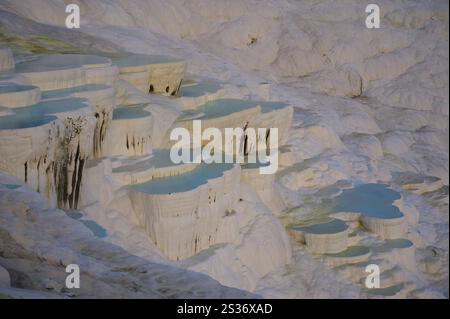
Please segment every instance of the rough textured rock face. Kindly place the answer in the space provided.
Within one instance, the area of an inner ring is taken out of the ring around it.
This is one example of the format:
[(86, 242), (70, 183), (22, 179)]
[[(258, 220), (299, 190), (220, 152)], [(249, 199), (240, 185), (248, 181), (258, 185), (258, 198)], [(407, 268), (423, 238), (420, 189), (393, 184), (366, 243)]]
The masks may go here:
[[(5, 104), (13, 107), (13, 114), (5, 118), (1, 133), (6, 137), (2, 141), (9, 161), (13, 160), (5, 170), (47, 196), (52, 204), (64, 209), (76, 209), (78, 204), (85, 161), (90, 157), (100, 156), (107, 125), (110, 120), (114, 101), (114, 90), (110, 89), (106, 98), (99, 92), (78, 93), (72, 88), (88, 84), (96, 79), (90, 73), (88, 78), (80, 67), (72, 68), (77, 71), (70, 75), (64, 67), (64, 63), (72, 63), (73, 66), (90, 64), (91, 69), (110, 65), (110, 60), (87, 56), (68, 55), (64, 56), (41, 57), (18, 65), (17, 71), (25, 71), (22, 76), (39, 87), (31, 86), (12, 86), (18, 93), (31, 91), (31, 97), (24, 100), (23, 95), (1, 97), (10, 102)], [(89, 98), (85, 99), (75, 97), (71, 98), (71, 94)], [(17, 148), (17, 142), (21, 140), (25, 142)], [(32, 136), (31, 142), (26, 141)], [(112, 82), (109, 77), (107, 83)]]
[[(49, 209), (44, 199), (25, 186), (15, 191), (0, 186), (0, 196), (2, 204), (0, 210), (0, 250), (2, 254), (0, 258), (0, 296), (7, 298), (182, 298), (242, 298), (259, 297), (239, 290), (225, 287), (205, 275), (180, 269), (160, 262), (153, 262), (137, 257), (114, 245), (97, 238), (80, 222), (69, 217), (62, 211), (55, 209)], [(65, 288), (66, 266), (72, 263), (78, 264), (83, 271), (80, 288), (75, 293)], [(1, 183), (13, 181), (0, 174)], [(37, 241), (30, 240), (31, 238), (41, 238)]]
[[(22, 179), (26, 184), (45, 195), (52, 203), (64, 208), (75, 208), (78, 196), (84, 162), (92, 149), (92, 135), (95, 124), (93, 115), (84, 100), (74, 99), (67, 99), (62, 102), (79, 108), (73, 111), (58, 114), (53, 121), (40, 126), (27, 128), (1, 129), (2, 141), (2, 149), (7, 153), (1, 158), (5, 161), (2, 170)], [(20, 121), (20, 115), (16, 115), (17, 119), (11, 115), (11, 121)], [(31, 107), (37, 108), (47, 106), (41, 103)], [(58, 107), (58, 103), (46, 103), (51, 107)]]
[[(162, 191), (163, 183), (158, 184), (158, 180), (144, 184), (134, 185), (130, 190), (130, 197), (135, 211), (141, 223), (154, 241), (156, 246), (171, 260), (179, 260), (191, 257), (217, 243), (216, 239), (220, 221), (227, 214), (231, 214), (239, 199), (240, 169), (239, 165), (223, 168), (217, 167), (218, 176), (210, 178), (203, 177), (203, 185), (190, 189), (184, 189), (167, 194)], [(206, 175), (210, 172), (201, 172), (202, 168), (192, 171), (185, 174), (198, 175), (186, 177), (182, 174), (171, 179), (168, 183), (175, 183), (183, 182), (182, 178), (187, 178), (189, 183), (196, 183), (196, 178), (201, 179), (201, 173)], [(167, 236), (175, 233), (179, 234), (176, 236)], [(227, 242), (233, 238), (227, 238)]]
[(132, 84), (144, 93), (156, 93), (169, 96), (170, 95), (177, 95), (180, 88), (182, 79), (186, 69), (186, 61), (172, 59), (165, 57), (150, 57), (143, 55), (131, 55), (118, 60), (117, 64), (119, 68), (120, 76), (119, 74), (120, 79), (124, 80)]
[(60, 142), (57, 146), (57, 154), (55, 160), (55, 167), (54, 169), (58, 207), (66, 209), (77, 209), (85, 162), (90, 154), (92, 149), (92, 139), (94, 122), (91, 116), (91, 124), (89, 129), (88, 119), (81, 117), (77, 118), (68, 118), (64, 121), (65, 127), (64, 133)]

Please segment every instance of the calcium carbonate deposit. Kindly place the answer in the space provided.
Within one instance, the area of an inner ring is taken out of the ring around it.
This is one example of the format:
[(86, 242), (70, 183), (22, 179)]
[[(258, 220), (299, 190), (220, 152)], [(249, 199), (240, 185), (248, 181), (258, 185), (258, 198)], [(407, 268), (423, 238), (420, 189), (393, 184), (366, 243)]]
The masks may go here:
[[(449, 166), (448, 1), (380, 0), (380, 28), (367, 28), (365, 5), (362, 1), (226, 0), (108, 0), (80, 1), (81, 28), (67, 29), (65, 0), (0, 0), (0, 297), (25, 298), (369, 298), (448, 298), (449, 207), (448, 182)], [(195, 120), (225, 136), (226, 128), (240, 128), (244, 133), (238, 146), (246, 156), (257, 148), (250, 140), (250, 128), (269, 128), (262, 140), (267, 149), (278, 148), (276, 174), (261, 174), (261, 169), (272, 163), (174, 163), (171, 157), (171, 131), (181, 128), (192, 135)], [(66, 266), (74, 264), (81, 268), (81, 289), (72, 290), (65, 286)], [(366, 281), (370, 267), (379, 269), (379, 285), (371, 288)]]

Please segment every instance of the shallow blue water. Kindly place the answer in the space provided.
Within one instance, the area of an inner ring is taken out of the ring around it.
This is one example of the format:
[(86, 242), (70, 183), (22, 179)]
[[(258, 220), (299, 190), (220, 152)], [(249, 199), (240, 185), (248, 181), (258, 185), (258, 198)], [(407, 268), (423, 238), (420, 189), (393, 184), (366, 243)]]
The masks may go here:
[(152, 168), (160, 168), (164, 167), (175, 166), (183, 164), (184, 163), (173, 163), (170, 157), (170, 149), (157, 149), (152, 151), (152, 157), (144, 161), (138, 162), (134, 164), (121, 166), (113, 169), (113, 173), (129, 172), (136, 171), (143, 171)]
[(413, 244), (410, 240), (406, 239), (394, 239), (392, 240), (386, 240), (382, 246), (380, 246), (380, 249), (383, 250), (389, 250), (393, 248), (407, 248), (413, 246)]
[(41, 97), (42, 95), (42, 99), (46, 99), (55, 98), (61, 97), (76, 93), (86, 92), (90, 92), (109, 88), (109, 86), (101, 84), (86, 84), (88, 85), (84, 85), (70, 88), (54, 90), (42, 92)]
[(258, 159), (256, 163), (245, 163), (241, 164), (241, 168), (244, 169), (257, 169), (263, 167), (269, 166), (270, 164), (270, 162), (265, 163), (259, 162)]
[(103, 238), (107, 236), (107, 231), (102, 227), (94, 221), (90, 220), (80, 220), (85, 226), (91, 230), (94, 235), (98, 237)]
[(1, 184), (1, 186), (6, 188), (10, 190), (14, 190), (21, 187), (21, 185), (9, 184)]
[(109, 59), (102, 57), (90, 55), (62, 54), (58, 55), (47, 55), (41, 56), (34, 60), (24, 62), (16, 64), (16, 69), (15, 67), (17, 73), (28, 72), (36, 72), (51, 71), (69, 69), (81, 67), (84, 65), (95, 64), (107, 64), (109, 61)]
[(127, 67), (140, 66), (154, 64), (165, 63), (169, 63), (176, 62), (181, 60), (169, 56), (153, 55), (133, 54), (128, 56), (120, 58), (113, 59), (113, 63), (119, 67)]
[(217, 100), (211, 101), (204, 104), (198, 108), (194, 111), (190, 111), (184, 112), (184, 121), (189, 121), (193, 119), (204, 120), (222, 117), (238, 112), (258, 107), (258, 105), (261, 109), (262, 113), (266, 113), (275, 110), (281, 109), (286, 107), (289, 105), (281, 102), (268, 102), (248, 100), (234, 99), (219, 99)]
[(351, 212), (360, 213), (370, 217), (386, 219), (403, 217), (403, 215), (397, 207), (393, 205), (394, 201), (401, 198), (400, 194), (390, 188), (385, 184), (362, 184), (350, 189), (345, 189), (340, 195), (335, 198), (335, 204), (333, 208), (333, 212)]
[(143, 109), (149, 104), (138, 104), (140, 105), (132, 106), (128, 106), (118, 107), (114, 109), (113, 114), (113, 120), (133, 119), (145, 117), (150, 115), (151, 113)]
[(221, 87), (218, 83), (206, 81), (205, 82), (195, 83), (197, 84), (186, 86), (182, 86), (180, 89), (180, 94), (181, 96), (190, 97), (198, 97), (203, 95), (207, 93), (213, 93), (218, 91)]
[(330, 256), (335, 257), (355, 257), (368, 254), (370, 251), (368, 247), (364, 246), (352, 246), (350, 247), (349, 247), (345, 250), (341, 252), (334, 254), (329, 254)]
[(48, 123), (58, 118), (52, 114), (73, 111), (86, 107), (86, 99), (76, 98), (65, 99), (39, 102), (35, 105), (13, 109), (15, 114), (0, 117), (0, 129), (20, 129), (40, 126)]
[(0, 130), (11, 129), (21, 129), (35, 127), (43, 125), (56, 120), (56, 116), (50, 115), (41, 116), (37, 118), (29, 114), (17, 114), (13, 115), (4, 116), (0, 117)]
[(202, 106), (197, 109), (197, 112), (205, 114), (198, 119), (208, 119), (220, 117), (228, 115), (233, 113), (242, 111), (244, 110), (253, 108), (258, 106), (258, 102), (248, 100), (230, 99), (221, 99), (209, 102), (208, 102)]
[(225, 171), (230, 170), (233, 166), (233, 164), (216, 164), (200, 164), (199, 167), (191, 171), (181, 175), (154, 179), (148, 182), (131, 186), (132, 189), (136, 191), (148, 194), (168, 194), (188, 191), (194, 189), (199, 186), (207, 183), (208, 180), (222, 176)]
[(276, 110), (282, 109), (289, 106), (288, 104), (282, 102), (264, 101), (259, 101), (258, 103), (261, 107), (262, 112), (265, 113)]
[(389, 296), (393, 296), (399, 292), (403, 289), (404, 285), (405, 284), (401, 283), (396, 285), (384, 288), (376, 288), (368, 289), (366, 288), (363, 290), (370, 294), (374, 295)]
[(14, 83), (6, 82), (8, 83), (4, 83), (0, 84), (0, 94), (3, 93), (21, 92), (31, 90), (38, 88), (37, 87), (30, 85), (22, 85)]
[(314, 225), (305, 227), (299, 227), (295, 229), (297, 229), (304, 232), (314, 234), (332, 234), (342, 232), (349, 228), (348, 227), (345, 222), (342, 221), (337, 219), (334, 219), (334, 220), (324, 223)]

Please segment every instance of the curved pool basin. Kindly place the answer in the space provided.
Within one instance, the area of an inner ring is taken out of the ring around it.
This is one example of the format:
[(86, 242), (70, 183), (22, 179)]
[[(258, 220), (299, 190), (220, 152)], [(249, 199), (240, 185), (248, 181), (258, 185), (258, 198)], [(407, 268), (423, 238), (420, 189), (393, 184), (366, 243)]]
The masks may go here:
[(134, 191), (150, 194), (167, 194), (185, 192), (196, 188), (201, 185), (206, 184), (211, 179), (217, 178), (223, 175), (225, 171), (229, 170), (233, 168), (233, 164), (200, 164), (197, 168), (184, 174), (175, 176), (154, 179), (148, 182), (143, 183), (130, 186)]
[(209, 93), (214, 93), (220, 90), (221, 88), (220, 84), (210, 81), (206, 81), (198, 83), (197, 83), (190, 85), (181, 86), (180, 91), (180, 95), (184, 97), (193, 97), (193, 98), (202, 96)]
[(114, 109), (113, 114), (113, 120), (121, 120), (134, 119), (146, 117), (151, 115), (152, 114), (144, 109), (149, 105), (147, 104), (137, 104), (139, 105), (127, 106), (120, 106)]
[(16, 64), (16, 73), (25, 73), (40, 72), (51, 71), (64, 70), (84, 67), (85, 66), (107, 66), (111, 64), (111, 60), (107, 58), (98, 56), (90, 55), (64, 54), (59, 54), (55, 55), (48, 55), (40, 56), (35, 59), (29, 61), (23, 62)]
[(400, 194), (392, 189), (387, 184), (362, 184), (350, 189), (344, 189), (340, 195), (335, 198), (334, 203), (333, 212), (351, 212), (360, 213), (369, 217), (384, 219), (391, 219), (404, 217), (399, 208), (393, 205), (394, 201), (401, 198)]
[(77, 98), (69, 98), (67, 99), (44, 101), (38, 103), (30, 106), (17, 108), (14, 109), (14, 114), (4, 116), (0, 117), (0, 130), (7, 129), (21, 129), (41, 126), (57, 119), (57, 118), (54, 114), (73, 111), (83, 108), (87, 106), (85, 99)]

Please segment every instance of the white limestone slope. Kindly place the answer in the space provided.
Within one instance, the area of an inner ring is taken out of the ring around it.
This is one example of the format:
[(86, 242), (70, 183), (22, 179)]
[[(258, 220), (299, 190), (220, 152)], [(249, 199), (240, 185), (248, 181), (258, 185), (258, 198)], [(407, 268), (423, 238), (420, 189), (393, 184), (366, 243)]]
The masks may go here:
[[(2, 252), (0, 274), (0, 295), (4, 298), (212, 298), (247, 298), (256, 296), (242, 291), (225, 287), (205, 275), (180, 269), (164, 263), (152, 262), (135, 256), (117, 246), (99, 239), (81, 222), (70, 217), (64, 211), (49, 208), (44, 198), (15, 179), (6, 176), (2, 173), (0, 177), (0, 196), (2, 204), (0, 210), (0, 245)], [(66, 265), (77, 263), (82, 270), (80, 288), (75, 291), (65, 289)]]
[[(284, 208), (282, 198), (271, 195), (273, 178), (259, 178), (267, 187), (257, 188), (262, 192), (249, 203), (256, 214), (247, 216), (245, 202), (241, 197), (241, 165), (170, 165), (169, 150), (155, 150), (166, 138), (166, 132), (183, 106), (171, 99), (150, 95), (135, 83), (117, 79), (117, 73), (102, 70), (115, 70), (110, 60), (93, 56), (67, 55), (41, 56), (17, 64), (20, 75), (38, 87), (4, 83), (6, 93), (37, 88), (37, 103), (24, 107), (16, 107), (20, 100), (16, 99), (2, 116), (0, 131), (4, 137), (1, 147), (6, 156), (3, 171), (15, 176), (48, 198), (50, 204), (71, 211), (81, 208), (81, 212), (71, 213), (98, 236), (113, 242), (148, 259), (179, 260), (190, 258), (189, 266), (182, 263), (178, 266), (202, 271), (228, 285), (253, 290), (265, 275), (290, 263), (290, 245), (282, 226), (260, 201), (270, 203), (272, 198), (278, 198), (278, 205), (269, 205), (275, 214)], [(236, 99), (219, 103), (206, 114), (206, 123), (213, 126), (222, 123), (221, 127), (247, 124), (281, 127), (281, 122), (290, 123), (293, 108), (281, 103), (241, 101)], [(231, 260), (238, 258), (240, 267), (250, 269), (248, 274), (239, 273), (235, 263), (217, 265), (214, 271), (203, 266), (216, 262), (216, 256), (224, 252), (213, 248), (219, 244), (224, 245)], [(27, 135), (39, 140), (31, 145), (25, 145), (35, 156), (12, 147), (20, 135)], [(199, 90), (193, 103), (214, 98), (207, 90)], [(132, 229), (139, 246), (133, 247), (128, 235), (125, 239), (119, 234), (128, 230)], [(289, 124), (281, 130), (280, 144), (287, 139)], [(251, 258), (248, 254), (257, 250), (262, 240), (268, 242), (260, 252)], [(211, 260), (196, 255), (206, 250), (212, 251)], [(145, 69), (158, 69), (158, 65), (147, 66), (147, 59), (140, 54)], [(232, 279), (224, 275), (230, 272), (237, 272)], [(182, 72), (175, 81), (180, 84)], [(49, 79), (47, 71), (56, 76)], [(35, 148), (36, 142), (44, 146)], [(110, 219), (115, 212), (120, 215)], [(256, 222), (259, 226), (248, 228)]]

